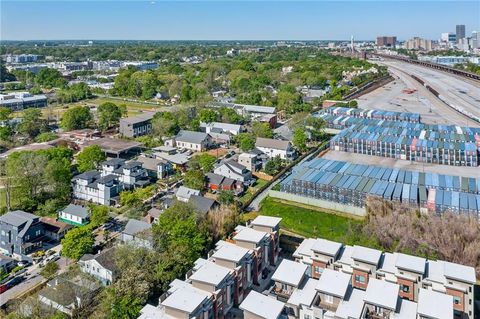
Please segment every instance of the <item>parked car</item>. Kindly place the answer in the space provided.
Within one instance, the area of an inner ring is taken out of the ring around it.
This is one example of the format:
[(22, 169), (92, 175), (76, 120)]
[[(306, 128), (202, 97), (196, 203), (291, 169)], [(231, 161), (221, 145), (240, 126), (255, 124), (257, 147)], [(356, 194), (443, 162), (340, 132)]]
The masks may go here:
[(7, 283), (8, 287), (10, 288), (24, 281), (25, 279), (26, 278), (22, 275), (23, 276), (17, 276), (12, 279), (12, 280)]
[(1, 294), (8, 290), (9, 288), (9, 286), (5, 283), (6, 284), (1, 284), (0, 287), (0, 294)]

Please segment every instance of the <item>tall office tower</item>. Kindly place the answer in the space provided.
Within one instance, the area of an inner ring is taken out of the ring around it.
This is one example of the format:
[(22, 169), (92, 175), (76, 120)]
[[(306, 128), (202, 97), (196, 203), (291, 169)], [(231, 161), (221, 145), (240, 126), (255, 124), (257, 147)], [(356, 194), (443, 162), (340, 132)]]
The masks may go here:
[(465, 25), (456, 25), (456, 40), (458, 44), (459, 40), (465, 38), (466, 33), (465, 30)]
[(376, 40), (376, 45), (379, 47), (395, 47), (396, 45), (397, 40), (396, 36), (378, 36)]

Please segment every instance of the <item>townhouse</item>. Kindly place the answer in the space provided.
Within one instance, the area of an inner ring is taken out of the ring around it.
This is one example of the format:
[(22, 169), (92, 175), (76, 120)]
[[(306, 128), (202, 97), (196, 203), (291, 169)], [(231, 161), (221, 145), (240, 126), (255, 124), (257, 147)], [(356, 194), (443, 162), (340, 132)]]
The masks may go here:
[(143, 168), (145, 168), (148, 176), (154, 179), (163, 179), (174, 174), (174, 169), (173, 164), (166, 160), (148, 157), (142, 155), (137, 158), (138, 162), (142, 163)]
[(277, 319), (284, 318), (283, 314), (284, 308), (284, 304), (281, 302), (271, 297), (266, 296), (260, 293), (253, 291), (251, 291), (242, 303), (239, 308), (243, 311), (244, 315), (244, 319)]
[(302, 287), (305, 281), (308, 278), (306, 273), (308, 268), (304, 264), (293, 261), (286, 259), (284, 259), (273, 274), (271, 278), (274, 283), (273, 292), (276, 295), (278, 300), (286, 302), (296, 288)]
[(192, 286), (198, 289), (203, 290), (211, 294), (213, 299), (213, 319), (224, 318), (226, 315), (234, 305), (235, 295), (235, 279), (233, 270), (211, 261), (200, 258), (196, 261), (192, 270), (187, 273), (186, 282), (191, 283)]
[[(440, 260), (436, 261), (401, 253), (390, 253), (360, 246), (350, 246), (324, 240), (310, 238), (303, 241), (293, 254), (295, 260), (308, 266), (311, 271), (311, 278), (322, 278), (322, 274), (329, 269), (346, 274), (351, 278), (351, 287), (365, 292), (370, 286), (370, 281), (374, 281), (373, 287), (380, 285), (378, 281), (397, 285), (396, 293), (405, 303), (412, 302), (419, 303), (421, 289), (441, 293), (450, 297), (455, 318), (473, 318), (474, 308), (474, 286), (476, 282), (475, 268)], [(395, 309), (386, 305), (375, 305), (385, 313), (389, 311), (393, 313)], [(313, 266), (316, 260), (323, 259), (319, 266)]]
[(271, 243), (270, 244), (271, 239), (268, 233), (239, 225), (235, 229), (232, 239), (233, 243), (241, 247), (251, 250), (253, 253), (253, 266), (254, 272), (253, 279), (253, 283), (258, 285), (266, 275), (266, 271), (269, 265), (269, 251)]
[(214, 311), (213, 294), (204, 290), (196, 288), (192, 284), (176, 279), (170, 284), (168, 291), (161, 296), (159, 306), (154, 309), (149, 308), (150, 318), (165, 319), (170, 319), (175, 318), (182, 319), (186, 318), (188, 319), (203, 318), (214, 319)]
[(254, 256), (253, 251), (225, 241), (219, 241), (216, 245), (215, 249), (209, 253), (209, 259), (219, 265), (230, 269), (234, 271), (235, 281), (234, 305), (238, 306), (241, 303), (248, 293), (253, 283), (254, 270), (252, 266)]
[(279, 234), (281, 218), (268, 216), (260, 215), (250, 222), (248, 226), (255, 230), (268, 233), (270, 237), (270, 245), (268, 253), (270, 264), (272, 266), (276, 265), (280, 251)]
[(118, 158), (114, 158), (101, 163), (102, 171), (100, 176), (105, 177), (111, 175), (115, 176), (122, 185), (124, 189), (131, 189), (137, 187), (142, 187), (149, 184), (148, 175), (147, 170), (143, 168), (143, 163), (138, 161), (132, 161), (126, 162), (126, 160)]
[(117, 203), (119, 194), (122, 189), (122, 185), (114, 175), (101, 176), (101, 173), (97, 171), (88, 171), (73, 177), (72, 182), (72, 186), (73, 190), (72, 194), (73, 198), (108, 206)]
[(241, 165), (245, 166), (249, 171), (254, 172), (260, 170), (262, 166), (262, 162), (257, 154), (250, 152), (246, 153), (241, 153), (238, 157), (238, 163)]

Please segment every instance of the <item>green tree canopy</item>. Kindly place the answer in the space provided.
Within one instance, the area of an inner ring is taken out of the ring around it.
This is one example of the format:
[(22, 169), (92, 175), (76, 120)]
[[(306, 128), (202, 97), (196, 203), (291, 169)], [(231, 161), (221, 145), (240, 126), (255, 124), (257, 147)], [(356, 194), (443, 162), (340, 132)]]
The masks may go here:
[(18, 133), (25, 134), (32, 138), (36, 136), (42, 132), (47, 130), (47, 126), (46, 122), (42, 117), (42, 113), (40, 109), (36, 108), (29, 108), (23, 111), (22, 122), (18, 126)]
[(115, 104), (111, 102), (105, 102), (99, 105), (97, 110), (98, 120), (98, 125), (100, 129), (105, 130), (111, 127), (116, 126), (119, 124), (121, 118), (124, 114), (125, 110)]
[(69, 131), (70, 130), (83, 129), (88, 127), (92, 124), (93, 116), (88, 106), (75, 106), (65, 111), (62, 117), (61, 123), (61, 127), (65, 130)]
[(83, 172), (96, 169), (100, 163), (106, 159), (106, 157), (104, 153), (98, 145), (93, 145), (85, 147), (77, 156), (78, 171)]
[(42, 68), (35, 77), (35, 79), (36, 83), (43, 87), (51, 88), (54, 87), (63, 87), (66, 83), (66, 81), (58, 70), (50, 68)]
[(195, 170), (191, 169), (186, 172), (184, 176), (184, 185), (187, 187), (198, 190), (202, 190), (204, 188), (205, 184), (205, 177), (204, 173), (200, 170)]
[(292, 142), (293, 144), (298, 150), (303, 152), (304, 151), (307, 149), (307, 144), (306, 146), (307, 140), (307, 136), (304, 130), (300, 128), (296, 128), (293, 133), (293, 137)]
[(73, 229), (66, 233), (64, 237), (61, 242), (62, 246), (62, 253), (65, 257), (76, 260), (80, 259), (83, 255), (87, 253), (91, 253), (95, 242), (93, 233), (91, 228), (87, 226), (81, 226)]
[(249, 133), (240, 133), (237, 137), (237, 141), (241, 150), (244, 151), (249, 151), (255, 148), (255, 139), (253, 135)]
[(272, 138), (273, 136), (273, 131), (268, 123), (258, 122), (253, 122), (252, 125), (252, 131), (254, 135), (254, 136), (258, 137), (267, 138)]

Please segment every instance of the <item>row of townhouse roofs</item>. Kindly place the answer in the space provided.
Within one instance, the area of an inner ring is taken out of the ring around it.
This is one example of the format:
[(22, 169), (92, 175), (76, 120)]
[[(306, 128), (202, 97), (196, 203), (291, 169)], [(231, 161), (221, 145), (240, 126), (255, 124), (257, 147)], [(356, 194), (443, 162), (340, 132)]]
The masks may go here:
[[(443, 261), (434, 261), (399, 253), (387, 253), (360, 246), (349, 246), (322, 239), (305, 239), (293, 254), (295, 261), (285, 259), (280, 262), (278, 230), (281, 218), (260, 216), (246, 226), (238, 226), (230, 239), (218, 242), (214, 250), (209, 253), (207, 259), (199, 258), (184, 280), (174, 280), (165, 294), (161, 296), (158, 307), (148, 304), (142, 309), (139, 319), (162, 318), (225, 318), (240, 311), (245, 319), (306, 318), (338, 319), (367, 318), (423, 318), (427, 319), (473, 318), (473, 289), (476, 281), (474, 268)], [(262, 292), (272, 280), (272, 288)], [(270, 279), (268, 272), (274, 272)]]
[(0, 94), (0, 107), (4, 107), (12, 109), (14, 111), (21, 110), (25, 108), (34, 107), (43, 107), (47, 106), (47, 96), (43, 94), (33, 95), (27, 92), (15, 92), (11, 93), (5, 94)]

